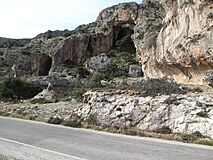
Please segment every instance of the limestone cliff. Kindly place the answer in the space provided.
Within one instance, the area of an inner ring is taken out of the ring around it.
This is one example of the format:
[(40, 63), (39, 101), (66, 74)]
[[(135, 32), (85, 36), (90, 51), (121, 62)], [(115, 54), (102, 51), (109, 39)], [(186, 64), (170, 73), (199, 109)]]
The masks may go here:
[(208, 72), (213, 69), (213, 11), (213, 5), (212, 0), (171, 0), (161, 0), (161, 3), (164, 7), (166, 11), (166, 15), (163, 20), (163, 25), (157, 38), (157, 42), (155, 50), (152, 52), (148, 51), (148, 57), (146, 51), (138, 52), (140, 59), (144, 66), (144, 71), (147, 77), (165, 77), (172, 78), (179, 82), (184, 83), (203, 84), (208, 83), (212, 83), (210, 79), (206, 78)]
[[(15, 63), (20, 68), (20, 75), (46, 76), (54, 72), (61, 73), (67, 70), (67, 66), (82, 64), (89, 58), (104, 53), (111, 54), (120, 48), (116, 44), (129, 36), (134, 47), (131, 51), (135, 52), (138, 60), (142, 67), (145, 77), (152, 78), (159, 78), (164, 77), (171, 78), (180, 83), (207, 84), (213, 84), (213, 26), (213, 14), (212, 10), (213, 6), (212, 0), (146, 0), (141, 4), (133, 3), (124, 3), (107, 8), (101, 11), (95, 22), (86, 25), (82, 25), (71, 31), (49, 31), (39, 35), (33, 39), (23, 47), (0, 48), (2, 64), (8, 68)], [(130, 47), (128, 45), (124, 51)]]

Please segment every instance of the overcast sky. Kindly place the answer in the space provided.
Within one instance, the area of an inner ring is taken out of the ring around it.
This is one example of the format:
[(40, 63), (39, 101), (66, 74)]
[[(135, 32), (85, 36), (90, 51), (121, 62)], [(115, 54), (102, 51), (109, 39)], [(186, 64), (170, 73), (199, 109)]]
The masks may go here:
[(29, 38), (34, 37), (38, 34), (44, 32), (48, 30), (62, 30), (67, 29), (71, 30), (81, 24), (86, 24), (95, 20), (101, 10), (107, 7), (123, 2), (129, 2), (134, 1), (139, 3), (143, 0), (0, 0), (0, 37), (19, 38)]

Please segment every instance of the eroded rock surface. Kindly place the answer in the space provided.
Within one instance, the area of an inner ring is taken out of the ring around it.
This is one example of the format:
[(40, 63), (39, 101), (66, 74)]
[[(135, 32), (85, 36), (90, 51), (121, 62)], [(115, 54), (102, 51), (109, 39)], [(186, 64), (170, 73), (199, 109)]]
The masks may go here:
[(144, 97), (138, 96), (132, 93), (123, 91), (109, 92), (94, 92), (88, 91), (85, 95), (85, 100), (86, 104), (82, 108), (77, 111), (78, 115), (84, 118), (88, 117), (91, 114), (96, 114), (98, 123), (103, 126), (107, 127), (111, 127), (122, 128), (130, 126), (134, 126), (143, 130), (155, 130), (166, 126), (170, 128), (173, 133), (193, 133), (198, 130), (202, 135), (213, 137), (213, 96), (205, 94), (197, 94), (191, 93), (187, 95), (174, 95), (168, 96), (148, 97)]
[(84, 94), (84, 105), (80, 104), (68, 102), (63, 102), (43, 104), (31, 104), (27, 103), (13, 104), (0, 104), (0, 111), (1, 115), (12, 115), (29, 118), (37, 120), (42, 120), (46, 121), (52, 118), (60, 119), (60, 121), (72, 120), (77, 118), (78, 124), (84, 124), (91, 115), (95, 118), (96, 123), (104, 128), (108, 127), (112, 127), (120, 129), (131, 127), (135, 127), (144, 130), (154, 131), (165, 127), (169, 127), (173, 133), (182, 133), (189, 134), (198, 131), (203, 135), (213, 138), (213, 95), (205, 93), (200, 94), (194, 93), (189, 93), (185, 95), (178, 95), (176, 94), (164, 96), (150, 97), (142, 97), (136, 92), (124, 91), (121, 90), (112, 92), (89, 91)]
[[(179, 1), (175, 0), (146, 0), (141, 4), (133, 3), (124, 3), (107, 8), (101, 11), (96, 21), (86, 25), (82, 25), (71, 31), (49, 31), (39, 35), (33, 39), (23, 47), (6, 49), (0, 51), (5, 53), (1, 58), (3, 63), (7, 68), (2, 75), (15, 63), (20, 69), (20, 75), (26, 75), (45, 76), (52, 72), (63, 72), (67, 66), (82, 64), (89, 58), (104, 53), (109, 53), (119, 48), (116, 43), (124, 37), (132, 34), (132, 38), (136, 51), (137, 58), (141, 65), (145, 76), (152, 78), (160, 78), (165, 77), (172, 78), (178, 82), (184, 83), (203, 84), (209, 84), (206, 72), (213, 68), (213, 38), (213, 15), (212, 9), (213, 7), (212, 0), (183, 0)], [(44, 65), (45, 62), (49, 65)]]
[(147, 77), (166, 77), (173, 78), (177, 81), (183, 83), (205, 84), (205, 72), (213, 68), (213, 41), (212, 37), (213, 33), (213, 28), (212, 10), (213, 4), (211, 0), (194, 0), (190, 1), (186, 0), (177, 1), (167, 0), (168, 1), (161, 0), (161, 5), (162, 4), (166, 11), (166, 15), (163, 21), (163, 25), (157, 38), (156, 50), (153, 53), (149, 51), (148, 56), (144, 53), (139, 56), (144, 65), (144, 71)]
[(115, 63), (109, 58), (108, 58), (106, 54), (103, 53), (99, 55), (86, 60), (85, 64), (86, 68), (90, 73), (95, 74), (108, 74), (108, 75), (113, 73), (113, 71), (115, 68)]

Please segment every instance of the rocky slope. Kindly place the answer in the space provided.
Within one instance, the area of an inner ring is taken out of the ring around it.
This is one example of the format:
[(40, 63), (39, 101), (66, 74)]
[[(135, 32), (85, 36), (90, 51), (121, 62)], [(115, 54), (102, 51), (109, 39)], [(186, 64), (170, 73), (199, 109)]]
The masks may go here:
[(96, 114), (98, 123), (103, 126), (108, 127), (123, 128), (127, 127), (132, 126), (139, 128), (143, 130), (149, 130), (154, 131), (161, 128), (165, 127), (169, 127), (173, 133), (193, 133), (198, 131), (204, 135), (209, 136), (213, 138), (213, 106), (212, 95), (199, 94), (177, 95), (164, 96), (152, 97), (143, 97), (139, 96), (123, 91), (119, 91), (115, 92), (89, 92), (85, 93), (85, 100), (87, 103), (77, 113), (83, 117), (87, 117), (91, 114)]
[(213, 95), (205, 93), (189, 93), (185, 95), (176, 94), (164, 96), (150, 97), (152, 96), (144, 97), (133, 92), (121, 90), (114, 91), (116, 92), (104, 91), (89, 91), (84, 94), (84, 104), (76, 103), (64, 102), (41, 104), (31, 104), (27, 103), (13, 104), (0, 104), (0, 114), (6, 116), (11, 116), (25, 118), (35, 120), (44, 121), (56, 124), (61, 124), (69, 122), (70, 126), (78, 126), (78, 127), (87, 123), (89, 118), (93, 117), (93, 123), (104, 128), (110, 128), (123, 129), (133, 127), (148, 131), (155, 131), (166, 127), (170, 129), (172, 133), (176, 133), (189, 134), (198, 132), (205, 136), (213, 138)]

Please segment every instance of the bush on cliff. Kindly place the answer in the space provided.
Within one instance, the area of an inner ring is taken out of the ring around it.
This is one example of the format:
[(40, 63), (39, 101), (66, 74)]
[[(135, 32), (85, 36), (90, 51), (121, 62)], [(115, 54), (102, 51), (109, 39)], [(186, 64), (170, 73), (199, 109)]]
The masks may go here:
[(140, 91), (144, 93), (144, 96), (152, 96), (163, 95), (178, 94), (182, 94), (186, 92), (186, 91), (182, 90), (180, 85), (172, 81), (170, 81), (166, 79), (148, 79), (139, 85), (134, 87), (135, 90)]
[(33, 97), (42, 91), (42, 89), (41, 87), (31, 83), (25, 81), (18, 78), (13, 78), (9, 77), (11, 78), (6, 78), (0, 82), (0, 99), (11, 99), (15, 100), (31, 98)]

